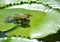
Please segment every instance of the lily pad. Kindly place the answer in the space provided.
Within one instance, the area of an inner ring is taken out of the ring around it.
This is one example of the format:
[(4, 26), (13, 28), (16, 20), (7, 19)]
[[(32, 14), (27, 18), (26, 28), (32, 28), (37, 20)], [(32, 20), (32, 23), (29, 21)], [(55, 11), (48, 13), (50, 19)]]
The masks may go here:
[[(17, 35), (21, 35), (21, 37), (25, 37), (23, 36), (27, 37), (30, 36), (30, 33), (32, 29), (38, 29), (38, 25), (41, 25), (44, 18), (45, 16), (46, 18), (46, 13), (41, 11), (36, 11), (23, 9), (8, 9), (10, 10), (5, 9), (3, 10), (1, 10), (0, 13), (2, 13), (1, 18), (3, 19), (1, 19), (1, 23), (2, 23), (0, 28), (4, 28), (2, 29), (0, 29), (2, 31), (6, 31), (10, 30), (12, 31), (9, 32), (5, 34), (8, 35), (8, 36), (11, 37), (14, 35), (19, 36)], [(4, 19), (6, 19), (6, 17), (7, 17), (14, 14), (22, 14), (20, 13), (28, 14), (32, 14), (33, 16), (31, 17), (30, 26), (31, 27), (26, 28), (22, 28), (22, 27), (15, 25), (17, 24), (12, 24), (10, 23), (6, 24), (4, 23)], [(13, 29), (14, 27), (15, 29)], [(10, 29), (12, 29), (14, 30), (12, 30)], [(3, 12), (4, 12), (4, 13), (3, 14)], [(10, 13), (9, 14), (9, 12), (10, 12)], [(4, 18), (2, 18), (2, 17), (3, 17)], [(5, 26), (2, 26), (3, 25)], [(16, 26), (18, 27), (15, 27)], [(12, 34), (11, 35), (11, 33), (12, 33)]]

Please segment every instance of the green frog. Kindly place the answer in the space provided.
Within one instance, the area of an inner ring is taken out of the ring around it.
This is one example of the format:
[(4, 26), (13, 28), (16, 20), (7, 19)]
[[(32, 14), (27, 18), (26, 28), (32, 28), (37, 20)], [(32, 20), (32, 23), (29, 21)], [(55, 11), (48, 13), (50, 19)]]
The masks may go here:
[(25, 25), (29, 24), (30, 20), (30, 17), (33, 15), (29, 14), (15, 14), (15, 15), (7, 17), (4, 22), (7, 23), (12, 23), (20, 25)]

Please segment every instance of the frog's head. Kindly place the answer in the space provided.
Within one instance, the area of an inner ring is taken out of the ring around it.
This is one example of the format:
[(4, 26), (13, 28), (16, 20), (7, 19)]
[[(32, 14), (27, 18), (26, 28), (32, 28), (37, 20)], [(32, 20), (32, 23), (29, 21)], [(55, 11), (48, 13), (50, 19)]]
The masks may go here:
[(13, 20), (13, 16), (10, 16), (6, 18), (4, 22), (7, 23), (12, 23), (16, 21)]

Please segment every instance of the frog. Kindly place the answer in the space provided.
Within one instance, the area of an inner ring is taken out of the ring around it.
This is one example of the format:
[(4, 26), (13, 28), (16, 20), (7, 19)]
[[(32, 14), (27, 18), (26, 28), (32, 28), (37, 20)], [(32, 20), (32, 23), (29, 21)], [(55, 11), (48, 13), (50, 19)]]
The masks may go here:
[(30, 22), (30, 17), (33, 15), (29, 14), (16, 14), (12, 16), (9, 16), (6, 18), (4, 22), (7, 23), (12, 23), (17, 24), (21, 26), (24, 25), (28, 25)]

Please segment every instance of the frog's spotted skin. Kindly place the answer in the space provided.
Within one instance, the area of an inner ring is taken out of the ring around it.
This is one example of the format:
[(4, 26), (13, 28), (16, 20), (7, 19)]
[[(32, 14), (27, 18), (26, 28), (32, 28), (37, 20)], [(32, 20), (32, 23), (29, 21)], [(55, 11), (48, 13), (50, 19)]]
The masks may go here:
[(23, 24), (28, 25), (29, 25), (30, 19), (30, 17), (33, 15), (25, 14), (14, 14), (16, 15), (7, 17), (5, 21), (3, 22), (8, 23), (12, 23), (20, 25), (25, 25)]
[[(1, 18), (0, 19), (2, 21), (0, 26), (0, 28), (2, 28), (2, 29), (0, 29), (0, 31), (5, 31), (5, 32), (8, 32), (5, 35), (7, 35), (8, 37), (12, 37), (12, 36), (20, 36), (20, 37), (25, 37), (25, 38), (41, 38), (44, 37), (50, 34), (56, 33), (60, 29), (60, 23), (59, 23), (60, 22), (59, 19), (60, 19), (60, 13), (59, 12), (60, 11), (59, 8), (54, 8), (48, 4), (46, 4), (42, 2), (35, 1), (36, 4), (40, 4), (42, 5), (48, 7), (48, 10), (50, 10), (46, 14), (45, 12), (41, 12), (41, 11), (27, 10), (27, 9), (9, 9), (10, 6), (15, 6), (15, 5), (23, 5), (23, 4), (26, 4), (26, 3), (23, 2), (22, 0), (22, 3), (19, 2), (12, 2), (12, 3), (5, 4), (3, 3), (1, 4), (0, 9), (3, 9), (3, 10), (0, 10), (0, 13), (2, 13), (2, 14), (0, 14), (1, 15), (2, 19)], [(5, 18), (8, 17), (9, 15), (16, 14), (16, 13), (30, 13), (30, 14), (33, 14), (34, 17), (31, 18), (31, 23), (30, 23), (31, 24), (31, 27), (30, 28), (24, 28), (17, 26), (13, 24), (4, 24), (3, 21)], [(27, 4), (29, 4), (32, 5), (33, 3), (31, 3), (31, 1), (28, 1)], [(6, 8), (8, 8), (7, 10)], [(4, 29), (5, 27), (6, 29)], [(51, 29), (51, 31), (49, 31)], [(47, 32), (48, 30), (49, 32)], [(9, 13), (9, 12), (11, 12)], [(4, 14), (6, 14), (4, 15)], [(5, 16), (5, 15), (7, 15)], [(56, 17), (56, 16), (58, 16)], [(45, 7), (44, 7), (45, 8)], [(3, 12), (4, 12), (4, 13)], [(15, 29), (14, 28), (15, 28)], [(11, 31), (12, 30), (12, 31)]]

